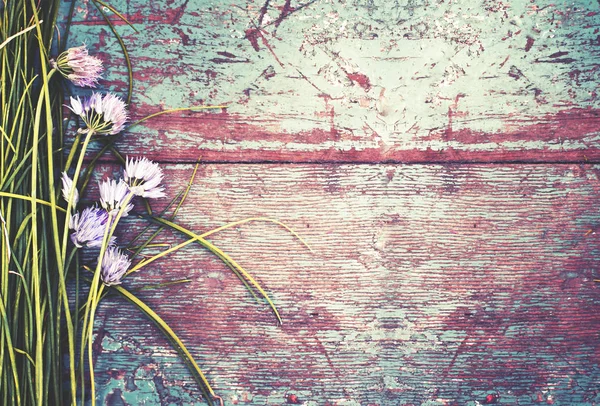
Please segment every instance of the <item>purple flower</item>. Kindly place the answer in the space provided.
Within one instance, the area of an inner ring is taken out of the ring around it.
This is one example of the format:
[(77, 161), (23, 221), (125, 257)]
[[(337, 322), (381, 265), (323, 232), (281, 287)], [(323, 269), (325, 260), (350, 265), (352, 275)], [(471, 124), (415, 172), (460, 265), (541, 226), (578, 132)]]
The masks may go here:
[(124, 207), (123, 211), (121, 215), (123, 217), (127, 216), (129, 212), (133, 207), (134, 205), (125, 201), (128, 200), (130, 193), (127, 183), (122, 180), (117, 182), (113, 179), (112, 179), (99, 182), (100, 200), (101, 206), (108, 212), (115, 215)]
[[(70, 197), (71, 191), (73, 187), (73, 180), (68, 176), (66, 172), (63, 172), (61, 177), (62, 185), (62, 193), (64, 200), (68, 202)], [(73, 199), (72, 206), (75, 207), (79, 200), (79, 194), (77, 189), (75, 188), (73, 192)]]
[(73, 82), (76, 86), (87, 87), (95, 87), (103, 70), (102, 61), (96, 57), (88, 55), (88, 51), (85, 44), (83, 46), (70, 48), (59, 55), (56, 61), (52, 60), (50, 62), (53, 68), (57, 69), (63, 76)]
[(124, 179), (129, 184), (129, 188), (133, 194), (147, 198), (153, 198), (164, 197), (165, 195), (163, 188), (159, 186), (163, 178), (163, 173), (161, 168), (155, 163), (145, 158), (138, 158), (135, 160), (127, 158), (126, 165), (124, 172)]
[(131, 265), (131, 261), (126, 254), (123, 254), (117, 247), (109, 247), (105, 252), (102, 259), (101, 272), (100, 276), (103, 282), (106, 286), (111, 286), (120, 284), (123, 277)]
[[(87, 207), (82, 213), (77, 212), (70, 217), (69, 228), (75, 231), (71, 234), (71, 239), (75, 246), (79, 248), (86, 247), (101, 247), (109, 216), (105, 210), (97, 207)], [(115, 237), (111, 237), (109, 245), (115, 244)]]
[(79, 129), (78, 132), (83, 133), (91, 131), (95, 134), (108, 135), (118, 134), (123, 129), (128, 117), (126, 106), (123, 100), (117, 96), (110, 93), (103, 97), (98, 93), (93, 93), (91, 96), (86, 98), (82, 101), (79, 97), (76, 98), (70, 97), (71, 106), (67, 106), (77, 115), (81, 117), (87, 127), (84, 129)]

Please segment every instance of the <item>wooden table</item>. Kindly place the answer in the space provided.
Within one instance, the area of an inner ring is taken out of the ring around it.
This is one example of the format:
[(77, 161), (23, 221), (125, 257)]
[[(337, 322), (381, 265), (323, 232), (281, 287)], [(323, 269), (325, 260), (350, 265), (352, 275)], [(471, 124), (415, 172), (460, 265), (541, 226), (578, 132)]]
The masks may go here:
[[(600, 167), (600, 13), (598, 1), (341, 1), (241, 0), (221, 1), (157, 0), (116, 0), (111, 2), (140, 32), (113, 18), (132, 56), (134, 91), (130, 109), (133, 120), (168, 108), (220, 104), (229, 107), (212, 111), (161, 115), (124, 134), (118, 146), (125, 155), (142, 155), (165, 164), (167, 190), (171, 197), (184, 188), (198, 158), (202, 161), (192, 190), (177, 221), (199, 232), (249, 217), (267, 217), (283, 221), (300, 233), (316, 251), (312, 254), (286, 230), (270, 223), (251, 223), (213, 235), (212, 241), (239, 261), (268, 291), (285, 320), (280, 327), (265, 303), (257, 303), (240, 282), (217, 258), (197, 247), (189, 247), (155, 264), (124, 282), (131, 290), (188, 277), (191, 282), (137, 292), (168, 322), (189, 347), (226, 405), (430, 405), (529, 404), (596, 405), (600, 403), (600, 310), (598, 302)], [(98, 393), (107, 405), (203, 405), (190, 374), (157, 329), (129, 304), (113, 296), (104, 302), (98, 317), (96, 347)], [(127, 69), (118, 43), (91, 2), (77, 4), (70, 44), (87, 43), (105, 62), (107, 73), (101, 87), (126, 95)], [(183, 240), (175, 234), (166, 236), (170, 242)], [(108, 161), (101, 174), (115, 170)]]

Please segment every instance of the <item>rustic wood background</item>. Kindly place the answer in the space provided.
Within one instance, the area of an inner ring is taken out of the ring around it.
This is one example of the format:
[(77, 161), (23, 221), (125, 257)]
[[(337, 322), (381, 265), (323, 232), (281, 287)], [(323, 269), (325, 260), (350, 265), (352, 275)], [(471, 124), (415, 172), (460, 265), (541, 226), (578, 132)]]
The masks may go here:
[[(257, 303), (230, 271), (216, 258), (196, 247), (185, 249), (124, 282), (131, 289), (188, 277), (192, 282), (138, 293), (169, 323), (189, 347), (226, 405), (441, 405), (516, 404), (600, 405), (600, 310), (598, 298), (600, 199), (600, 2), (589, 0), (562, 1), (340, 0), (258, 0), (200, 1), (178, 0), (116, 0), (109, 3), (128, 17), (139, 33), (113, 17), (131, 53), (134, 74), (133, 119), (168, 108), (217, 104), (229, 107), (210, 112), (163, 115), (121, 136), (120, 151), (164, 162), (169, 196), (183, 189), (198, 157), (204, 162), (178, 221), (200, 232), (254, 215), (279, 219), (297, 230), (315, 249), (313, 255), (283, 229), (271, 224), (252, 223), (217, 234), (212, 240), (246, 267), (272, 296), (284, 319), (281, 327), (265, 305)], [(103, 303), (97, 323), (97, 378), (101, 397), (107, 405), (201, 405), (200, 393), (186, 369), (156, 328), (128, 304), (113, 296)], [(117, 42), (91, 1), (77, 5), (70, 44), (85, 42), (105, 61), (107, 72), (101, 86), (125, 95), (127, 87), (125, 62)], [(102, 170), (115, 170), (108, 161)]]

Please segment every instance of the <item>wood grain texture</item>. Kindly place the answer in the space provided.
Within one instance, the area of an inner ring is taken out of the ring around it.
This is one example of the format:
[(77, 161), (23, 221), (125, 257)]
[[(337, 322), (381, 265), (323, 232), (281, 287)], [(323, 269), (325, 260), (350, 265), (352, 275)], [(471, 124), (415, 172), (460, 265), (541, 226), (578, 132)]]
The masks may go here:
[[(258, 305), (220, 261), (197, 247), (185, 249), (127, 279), (125, 286), (135, 289), (189, 276), (191, 283), (138, 291), (186, 341), (225, 404), (270, 405), (294, 404), (340, 406), (530, 404), (595, 405), (600, 403), (600, 314), (598, 304), (599, 237), (600, 153), (600, 102), (598, 97), (600, 38), (600, 18), (598, 1), (453, 1), (265, 0), (199, 1), (177, 0), (116, 0), (109, 3), (125, 14), (140, 34), (114, 19), (131, 53), (134, 78), (132, 120), (167, 108), (224, 104), (229, 108), (207, 113), (173, 114), (155, 118), (122, 135), (118, 147), (124, 154), (143, 155), (167, 165), (167, 186), (171, 196), (183, 187), (197, 158), (204, 160), (195, 187), (178, 219), (199, 232), (248, 217), (265, 216), (285, 221), (309, 241), (318, 254), (312, 255), (282, 228), (257, 222), (218, 234), (212, 240), (239, 260), (270, 292), (285, 321), (280, 327), (264, 303)], [(198, 405), (200, 394), (187, 371), (157, 330), (124, 302), (113, 296), (101, 306), (96, 340), (97, 376), (101, 399), (108, 405)], [(105, 86), (123, 95), (127, 87), (125, 65), (117, 43), (90, 2), (76, 6), (71, 44), (85, 42), (106, 61)], [(113, 173), (116, 168), (105, 165), (99, 175)], [(178, 236), (166, 233), (165, 241), (180, 241)]]
[[(282, 313), (284, 324), (279, 327), (265, 305), (257, 304), (240, 283), (217, 259), (197, 248), (186, 249), (129, 278), (124, 285), (133, 289), (189, 276), (191, 283), (139, 292), (178, 332), (204, 367), (211, 382), (227, 404), (270, 405), (479, 405), (490, 401), (508, 405), (554, 404), (561, 405), (592, 405), (600, 403), (600, 314), (598, 300), (599, 234), (600, 166), (584, 165), (264, 165), (202, 165), (196, 184), (179, 216), (181, 223), (201, 232), (248, 216), (265, 216), (285, 221), (310, 242), (317, 254), (312, 255), (279, 226), (252, 223), (215, 235), (212, 241), (236, 258), (267, 288)], [(184, 367), (156, 330), (127, 304), (115, 297), (106, 299), (98, 316), (97, 374), (100, 393), (106, 404), (201, 405), (199, 394)], [(193, 167), (186, 165), (168, 165), (166, 175), (170, 195), (181, 189)]]
[[(135, 119), (166, 108), (215, 104), (228, 104), (226, 111), (185, 116), (164, 116), (149, 122), (121, 141), (123, 152), (142, 153), (157, 160), (194, 162), (199, 156), (210, 162), (317, 162), (479, 162), (502, 161), (560, 162), (597, 162), (600, 158), (599, 140), (600, 106), (598, 95), (600, 36), (600, 16), (597, 0), (578, 0), (569, 2), (484, 0), (466, 3), (440, 0), (388, 1), (276, 0), (192, 1), (182, 0), (164, 1), (116, 0), (110, 4), (123, 12), (140, 32), (136, 34), (120, 20), (114, 19), (131, 52), (135, 83), (131, 112)], [(125, 66), (119, 46), (90, 1), (77, 6), (71, 43), (85, 42), (106, 61), (107, 75), (103, 84), (122, 94), (127, 88)]]

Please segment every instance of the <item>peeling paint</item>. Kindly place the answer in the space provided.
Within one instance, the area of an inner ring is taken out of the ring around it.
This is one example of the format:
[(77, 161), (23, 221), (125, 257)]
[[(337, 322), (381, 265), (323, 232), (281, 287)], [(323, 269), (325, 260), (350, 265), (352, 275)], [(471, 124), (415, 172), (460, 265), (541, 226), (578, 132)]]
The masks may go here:
[[(487, 135), (502, 134), (511, 121), (535, 138), (532, 127), (544, 124), (544, 119), (559, 112), (600, 108), (597, 92), (600, 72), (597, 65), (599, 20), (595, 14), (597, 6), (592, 0), (579, 0), (570, 5), (541, 1), (513, 1), (509, 4), (490, 2), (474, 5), (433, 0), (395, 3), (347, 2), (346, 6), (331, 1), (255, 3), (251, 1), (228, 4), (177, 1), (167, 4), (163, 2), (114, 4), (119, 9), (127, 9), (129, 19), (145, 33), (141, 36), (125, 31), (125, 38), (130, 47), (136, 81), (133, 114), (146, 115), (146, 106), (167, 108), (203, 104), (229, 104), (228, 113), (247, 119), (268, 130), (273, 142), (281, 141), (279, 134), (324, 134), (333, 151), (345, 151), (335, 138), (342, 134), (365, 139), (349, 141), (353, 150), (378, 141), (392, 149), (423, 150), (425, 139), (448, 128), (449, 110), (452, 114), (451, 133), (467, 132), (477, 136), (476, 142), (454, 147), (452, 136), (436, 148), (451, 160), (454, 149), (469, 151), (475, 155), (482, 150)], [(94, 20), (99, 17), (83, 11), (76, 14), (72, 42), (99, 46), (98, 31), (107, 65), (107, 83), (116, 90), (125, 89), (123, 63), (116, 41)], [(524, 144), (520, 151), (545, 151), (551, 144), (539, 140), (535, 147)], [(253, 132), (240, 132), (245, 142), (255, 141)], [(237, 140), (232, 143), (240, 152), (249, 147)], [(509, 152), (500, 140), (495, 149)], [(306, 149), (311, 151), (315, 144), (303, 140)], [(184, 145), (175, 135), (168, 142)], [(459, 106), (454, 106), (456, 95), (462, 95)], [(218, 146), (198, 146), (218, 152)], [(516, 123), (515, 117), (528, 120)], [(193, 120), (188, 129), (197, 126)]]

